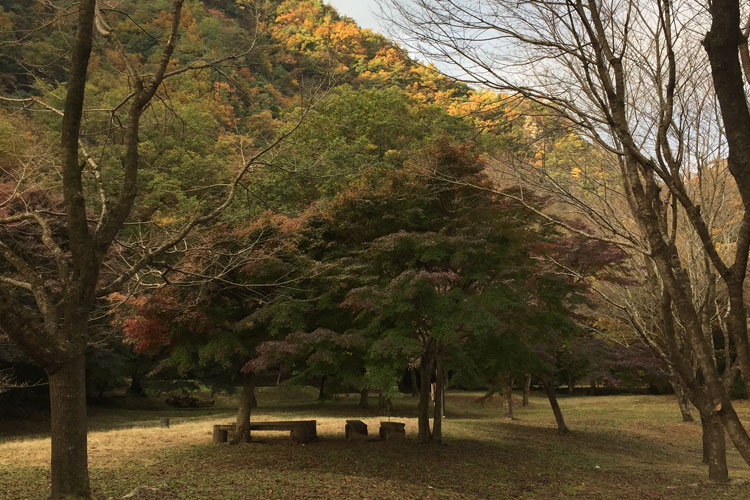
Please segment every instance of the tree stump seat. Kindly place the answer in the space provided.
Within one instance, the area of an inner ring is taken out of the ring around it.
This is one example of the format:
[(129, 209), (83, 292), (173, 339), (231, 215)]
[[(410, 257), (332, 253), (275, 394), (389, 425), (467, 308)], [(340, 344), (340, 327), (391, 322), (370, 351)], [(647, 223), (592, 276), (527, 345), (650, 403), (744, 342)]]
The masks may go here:
[(235, 424), (234, 423), (230, 424), (217, 424), (213, 426), (213, 443), (226, 443), (231, 435), (235, 430)]
[(405, 439), (405, 423), (395, 422), (382, 422), (381, 420), (379, 434), (380, 439), (386, 440), (386, 441), (394, 439), (400, 440), (401, 439)]
[[(305, 420), (301, 421), (282, 421), (250, 422), (250, 430), (277, 431), (290, 431), (291, 438), (294, 442), (301, 443), (306, 443), (311, 442), (317, 439), (316, 420)], [(230, 424), (218, 424), (213, 427), (214, 443), (220, 443), (227, 442), (231, 434), (235, 432), (235, 423)]]
[(317, 439), (317, 427), (316, 420), (304, 420), (300, 421), (283, 421), (253, 422), (250, 423), (250, 430), (258, 430), (281, 431), (290, 430), (290, 435), (292, 440), (299, 443), (304, 443), (311, 442)]
[(360, 420), (347, 420), (345, 428), (345, 435), (347, 440), (368, 440), (368, 434), (367, 425)]

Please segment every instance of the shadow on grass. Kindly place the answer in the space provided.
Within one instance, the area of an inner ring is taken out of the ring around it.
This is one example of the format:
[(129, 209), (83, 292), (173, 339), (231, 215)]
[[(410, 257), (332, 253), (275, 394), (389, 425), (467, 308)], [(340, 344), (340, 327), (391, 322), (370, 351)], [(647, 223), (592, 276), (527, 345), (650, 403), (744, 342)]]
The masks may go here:
[[(287, 435), (262, 438), (262, 442), (236, 446), (203, 444), (171, 449), (145, 461), (124, 463), (116, 469), (92, 467), (92, 482), (100, 490), (102, 498), (122, 496), (140, 485), (160, 488), (160, 500), (277, 498), (282, 499), (414, 499), (418, 498), (485, 499), (520, 498), (530, 496), (547, 499), (569, 498), (638, 499), (706, 499), (724, 495), (728, 498), (750, 498), (749, 487), (726, 487), (718, 494), (717, 486), (705, 482), (705, 472), (687, 446), (676, 447), (660, 437), (651, 439), (595, 418), (590, 426), (579, 422), (568, 435), (557, 434), (551, 414), (541, 398), (534, 400), (531, 409), (520, 410), (518, 421), (504, 421), (494, 401), (479, 406), (471, 397), (449, 398), (449, 417), (444, 424), (447, 446), (417, 444), (412, 434), (405, 442), (351, 442), (329, 437), (308, 445), (294, 445)], [(260, 399), (260, 410), (277, 418), (341, 418), (365, 418), (383, 416), (371, 399), (372, 409), (358, 409), (354, 396), (320, 403), (316, 401), (286, 402)], [(160, 415), (180, 419), (203, 419), (216, 415), (225, 418), (234, 412), (231, 407), (190, 410), (92, 410), (92, 428), (104, 429), (137, 425), (157, 425)], [(18, 481), (18, 486), (8, 492), (43, 491), (47, 479), (39, 473), (44, 469), (17, 469), (15, 477), (0, 475), (0, 481)], [(392, 416), (407, 418), (416, 417), (416, 397), (398, 400)], [(629, 413), (618, 417), (629, 423)]]
[[(499, 422), (467, 422), (472, 437), (451, 438), (469, 431), (459, 428), (448, 430), (447, 446), (421, 445), (410, 439), (403, 442), (372, 441), (364, 443), (351, 443), (341, 439), (326, 439), (305, 446), (292, 444), (287, 438), (264, 438), (262, 442), (239, 446), (217, 445), (200, 445), (170, 452), (158, 465), (149, 469), (170, 480), (161, 484), (176, 492), (190, 490), (210, 495), (201, 483), (206, 478), (179, 471), (210, 471), (212, 498), (231, 498), (240, 491), (248, 498), (258, 495), (274, 499), (268, 492), (284, 492), (280, 498), (517, 498), (531, 493), (541, 498), (559, 498), (571, 495), (577, 498), (705, 498), (705, 492), (681, 491), (696, 477), (671, 474), (667, 479), (659, 467), (638, 469), (628, 464), (653, 461), (668, 466), (675, 457), (656, 444), (640, 443), (635, 449), (629, 437), (596, 431), (578, 431), (561, 437), (553, 429)], [(622, 465), (622, 450), (629, 450), (627, 467)], [(664, 495), (667, 487), (674, 489), (675, 496)], [(132, 477), (142, 476), (143, 470), (132, 470)]]

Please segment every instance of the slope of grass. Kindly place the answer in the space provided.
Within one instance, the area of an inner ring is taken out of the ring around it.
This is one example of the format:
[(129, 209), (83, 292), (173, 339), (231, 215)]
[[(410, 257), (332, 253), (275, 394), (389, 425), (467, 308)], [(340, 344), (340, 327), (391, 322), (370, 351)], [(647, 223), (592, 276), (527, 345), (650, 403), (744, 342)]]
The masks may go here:
[[(318, 419), (319, 442), (297, 446), (284, 433), (253, 433), (258, 442), (237, 446), (211, 444), (211, 424), (230, 421), (234, 416), (226, 400), (219, 408), (191, 411), (168, 409), (151, 410), (95, 410), (91, 420), (90, 452), (91, 478), (97, 496), (118, 498), (140, 485), (159, 489), (152, 497), (160, 500), (183, 499), (465, 499), (508, 498), (677, 499), (750, 498), (750, 470), (732, 449), (729, 456), (733, 485), (719, 486), (706, 482), (707, 471), (700, 463), (700, 429), (698, 423), (682, 423), (672, 397), (642, 396), (571, 397), (560, 400), (572, 433), (558, 436), (546, 399), (532, 396), (530, 407), (516, 409), (516, 421), (502, 419), (499, 400), (477, 403), (477, 394), (451, 393), (448, 398), (448, 417), (444, 423), (446, 446), (425, 446), (416, 444), (415, 398), (400, 399), (391, 418), (406, 422), (406, 442), (345, 442), (343, 435), (345, 418), (360, 418), (368, 424), (371, 435), (376, 435), (379, 421), (387, 419), (374, 410), (359, 410), (354, 396), (331, 402), (282, 400), (261, 392), (255, 419)], [(44, 499), (48, 491), (49, 440), (34, 435), (25, 439), (21, 435), (0, 444), (0, 499)], [(173, 424), (168, 430), (157, 427), (160, 416), (171, 416)], [(738, 402), (740, 414), (750, 418), (750, 404)]]

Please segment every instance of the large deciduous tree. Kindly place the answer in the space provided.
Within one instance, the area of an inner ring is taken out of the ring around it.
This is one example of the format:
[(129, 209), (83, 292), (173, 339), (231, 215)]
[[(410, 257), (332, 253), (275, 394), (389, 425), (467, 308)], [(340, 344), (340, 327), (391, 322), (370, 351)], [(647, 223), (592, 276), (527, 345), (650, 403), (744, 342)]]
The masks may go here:
[[(722, 0), (703, 5), (668, 0), (650, 1), (631, 0), (615, 3), (592, 0), (540, 1), (528, 2), (461, 0), (385, 1), (408, 43), (428, 56), (450, 64), (467, 80), (532, 100), (564, 118), (611, 157), (619, 172), (621, 192), (635, 223), (635, 242), (620, 232), (616, 238), (631, 246), (643, 246), (661, 290), (663, 328), (674, 347), (667, 361), (688, 385), (691, 396), (700, 413), (724, 428), (746, 462), (750, 463), (750, 437), (734, 409), (723, 377), (714, 360), (711, 335), (694, 300), (696, 284), (688, 272), (686, 257), (676, 245), (677, 232), (684, 229), (678, 222), (681, 216), (700, 241), (700, 250), (726, 290), (730, 307), (725, 318), (743, 381), (750, 387), (750, 339), (748, 335), (744, 290), (750, 244), (750, 159), (750, 120), (741, 56), (748, 53), (739, 0)], [(710, 228), (712, 221), (702, 212), (699, 200), (692, 195), (687, 182), (693, 172), (725, 161), (742, 201), (741, 225), (726, 256), (720, 253)], [(708, 474), (717, 481), (727, 481), (726, 466), (711, 463)], [(689, 360), (694, 359), (702, 377), (697, 380)], [(714, 114), (713, 102), (719, 102), (719, 112)], [(720, 127), (712, 127), (718, 116)]]
[[(64, 25), (74, 29), (65, 85), (23, 89), (26, 96), (1, 96), (3, 104), (43, 111), (59, 117), (59, 147), (51, 147), (43, 159), (33, 158), (53, 173), (59, 164), (59, 178), (49, 175), (46, 195), (26, 185), (29, 162), (21, 161), (20, 175), (4, 176), (0, 209), (0, 328), (48, 373), (50, 390), (52, 450), (51, 455), (52, 498), (89, 498), (90, 492), (87, 464), (86, 390), (84, 353), (87, 345), (92, 314), (101, 298), (119, 289), (134, 277), (143, 278), (142, 272), (188, 237), (197, 226), (217, 218), (230, 204), (243, 177), (258, 158), (278, 144), (281, 138), (251, 152), (246, 148), (237, 158), (238, 168), (224, 177), (187, 215), (172, 220), (169, 228), (147, 222), (125, 237), (138, 193), (139, 174), (143, 169), (141, 142), (143, 114), (157, 98), (163, 103), (166, 81), (191, 70), (209, 70), (214, 63), (247, 55), (249, 48), (212, 61), (208, 58), (181, 66), (175, 59), (183, 11), (183, 0), (172, 0), (164, 4), (169, 10), (161, 13), (162, 36), (152, 37), (153, 57), (141, 58), (128, 53), (108, 18), (113, 13), (99, 0), (82, 0), (69, 12), (48, 11), (53, 7), (45, 6), (39, 11), (50, 15), (51, 21), (32, 33), (63, 23), (73, 14), (76, 23)], [(86, 82), (93, 66), (92, 47), (97, 39), (107, 46), (106, 54), (96, 58), (110, 57), (114, 66), (127, 73), (129, 86), (118, 106), (98, 111), (107, 113), (115, 130), (113, 154), (107, 153), (107, 144), (92, 144), (83, 127), (89, 89)], [(63, 109), (56, 109), (50, 102), (53, 95), (62, 95)], [(28, 37), (23, 36), (15, 43), (21, 47)]]

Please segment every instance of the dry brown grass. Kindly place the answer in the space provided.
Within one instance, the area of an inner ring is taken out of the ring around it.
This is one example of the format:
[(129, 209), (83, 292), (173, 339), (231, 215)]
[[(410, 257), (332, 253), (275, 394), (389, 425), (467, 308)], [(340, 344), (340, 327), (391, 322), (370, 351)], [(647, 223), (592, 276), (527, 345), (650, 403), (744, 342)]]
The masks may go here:
[[(122, 410), (94, 411), (90, 424), (97, 429), (135, 424), (138, 426), (90, 433), (90, 474), (98, 498), (117, 498), (139, 486), (158, 487), (160, 500), (234, 500), (255, 498), (340, 500), (358, 498), (374, 500), (411, 499), (478, 499), (558, 498), (630, 500), (704, 500), (717, 498), (750, 499), (750, 470), (728, 441), (728, 458), (733, 485), (721, 487), (707, 481), (706, 467), (700, 463), (700, 423), (682, 423), (673, 396), (562, 397), (560, 402), (572, 433), (558, 436), (547, 401), (539, 395), (533, 396), (529, 407), (516, 409), (517, 419), (511, 422), (502, 418), (497, 397), (478, 405), (475, 394), (451, 393), (448, 399), (448, 419), (443, 423), (447, 446), (421, 446), (416, 443), (415, 398), (405, 398), (397, 402), (394, 420), (406, 422), (406, 442), (344, 442), (345, 419), (358, 418), (367, 423), (373, 438), (383, 417), (375, 410), (364, 411), (356, 408), (356, 398), (322, 404), (309, 400), (298, 402), (261, 400), (261, 410), (253, 413), (253, 420), (283, 420), (316, 419), (320, 441), (307, 445), (295, 445), (285, 432), (253, 432), (256, 444), (239, 446), (211, 445), (212, 424), (230, 422), (235, 415), (229, 408), (210, 410), (214, 414), (166, 409), (144, 412)], [(15, 437), (16, 441), (0, 442), (0, 497), (4, 499), (45, 500), (49, 486), (48, 465), (49, 439)], [(742, 401), (736, 403), (739, 415), (750, 422), (750, 403)], [(168, 430), (158, 427), (161, 416), (171, 416), (173, 424)]]
[[(172, 424), (169, 430), (153, 426), (145, 426), (103, 431), (90, 432), (88, 436), (88, 448), (89, 460), (92, 465), (103, 468), (116, 468), (124, 464), (145, 465), (157, 462), (160, 452), (169, 449), (210, 443), (212, 439), (212, 424), (217, 423), (230, 423), (235, 416), (231, 413), (226, 413), (187, 422)], [(0, 443), (0, 466), (43, 467), (49, 465), (50, 449), (50, 438), (35, 438)], [(344, 434), (345, 418), (322, 417), (313, 414), (305, 415), (296, 414), (294, 419), (317, 419), (317, 431), (320, 438), (341, 438)], [(253, 437), (258, 440), (289, 439), (289, 433), (270, 431), (253, 431)], [(406, 422), (406, 433), (412, 435), (417, 433), (417, 423), (415, 418), (398, 418), (402, 422)], [(252, 420), (279, 420), (278, 413), (262, 412), (255, 412)], [(387, 417), (362, 418), (369, 427), (377, 432), (380, 420), (387, 420)]]

